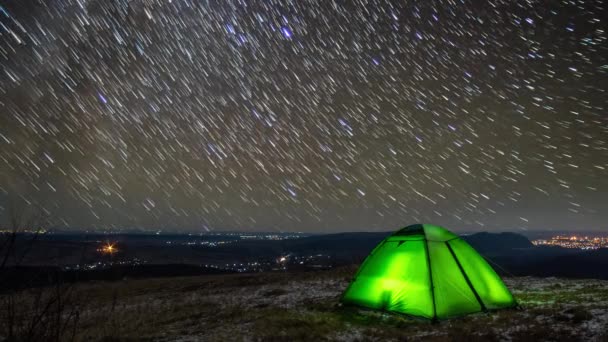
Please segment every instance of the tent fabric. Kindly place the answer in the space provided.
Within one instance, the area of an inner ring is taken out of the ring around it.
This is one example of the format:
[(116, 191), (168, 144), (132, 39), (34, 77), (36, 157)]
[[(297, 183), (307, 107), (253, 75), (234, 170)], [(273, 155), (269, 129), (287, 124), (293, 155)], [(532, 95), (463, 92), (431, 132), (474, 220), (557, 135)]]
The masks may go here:
[(501, 279), (487, 262), (465, 241), (453, 233), (439, 226), (424, 224), (419, 224), (406, 227), (392, 234), (376, 246), (360, 267), (349, 286), (342, 297), (342, 302), (377, 309), (437, 320), (483, 311), (512, 307), (516, 305), (516, 301)]

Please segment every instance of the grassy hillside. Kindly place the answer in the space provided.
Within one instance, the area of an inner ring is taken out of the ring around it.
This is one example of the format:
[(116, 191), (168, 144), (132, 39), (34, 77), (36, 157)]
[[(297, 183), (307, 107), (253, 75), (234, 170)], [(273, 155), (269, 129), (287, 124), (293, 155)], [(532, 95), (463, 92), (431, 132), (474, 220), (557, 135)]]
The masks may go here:
[[(125, 280), (118, 282), (95, 282), (72, 285), (68, 301), (77, 311), (77, 323), (64, 338), (68, 338), (73, 333), (76, 340), (107, 340), (137, 339), (166, 341), (179, 340), (231, 341), (336, 340), (454, 340), (481, 341), (504, 340), (585, 340), (608, 341), (608, 281), (592, 280), (571, 280), (552, 278), (506, 278), (507, 284), (512, 290), (523, 308), (484, 314), (478, 314), (435, 324), (416, 319), (340, 306), (337, 300), (354, 272), (354, 267), (328, 271), (293, 273), (267, 273), (155, 279)], [(32, 294), (22, 293), (14, 298), (24, 312), (33, 305)], [(7, 331), (3, 326), (0, 331)]]

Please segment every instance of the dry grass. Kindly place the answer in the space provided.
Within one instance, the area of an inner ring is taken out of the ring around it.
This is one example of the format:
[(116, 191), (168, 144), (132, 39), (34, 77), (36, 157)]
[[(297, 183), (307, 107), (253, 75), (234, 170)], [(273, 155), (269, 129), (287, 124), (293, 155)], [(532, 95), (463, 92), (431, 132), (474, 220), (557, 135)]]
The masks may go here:
[(75, 294), (84, 301), (79, 308), (79, 323), (76, 336), (77, 341), (158, 340), (252, 341), (395, 340), (465, 341), (544, 340), (606, 340), (608, 328), (608, 282), (597, 281), (527, 278), (507, 279), (507, 284), (513, 291), (523, 308), (519, 310), (506, 310), (485, 314), (472, 315), (435, 324), (402, 316), (381, 313), (340, 306), (338, 300), (355, 269), (347, 268), (330, 271), (295, 273), (272, 273), (136, 280), (127, 280), (119, 282), (96, 282), (77, 285)]

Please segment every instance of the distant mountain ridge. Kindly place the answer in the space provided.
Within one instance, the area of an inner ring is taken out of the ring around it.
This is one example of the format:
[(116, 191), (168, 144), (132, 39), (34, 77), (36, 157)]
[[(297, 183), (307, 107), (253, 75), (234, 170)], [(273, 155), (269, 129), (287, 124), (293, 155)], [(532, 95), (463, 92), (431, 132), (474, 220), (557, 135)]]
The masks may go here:
[(509, 232), (495, 233), (481, 232), (473, 234), (462, 236), (462, 238), (474, 247), (479, 252), (487, 255), (506, 254), (513, 253), (514, 250), (529, 249), (535, 247), (528, 238), (520, 234)]
[[(321, 257), (330, 262), (333, 267), (348, 265), (357, 265), (362, 262), (372, 249), (393, 232), (354, 232), (320, 235), (313, 235), (305, 237), (277, 240), (240, 239), (232, 236), (214, 236), (204, 241), (219, 243), (213, 245), (201, 244), (200, 236), (191, 244), (188, 236), (158, 238), (152, 235), (124, 235), (116, 236), (110, 241), (117, 244), (119, 252), (115, 257), (121, 260), (145, 260), (147, 265), (219, 265), (255, 263), (259, 262), (274, 263), (282, 256)], [(509, 275), (555, 276), (608, 279), (608, 249), (603, 250), (587, 251), (550, 246), (535, 246), (523, 235), (510, 232), (497, 233), (481, 232), (460, 236), (490, 262), (498, 273)], [(35, 248), (30, 248), (27, 239), (18, 239), (16, 252), (28, 251), (22, 266), (56, 266), (93, 263), (101, 259), (98, 250), (101, 243), (108, 240), (97, 237), (62, 235), (57, 234), (39, 239), (35, 243)], [(181, 270), (182, 273), (189, 274), (190, 270)], [(150, 270), (145, 272), (156, 274)]]
[[(318, 235), (292, 240), (286, 240), (284, 247), (294, 251), (305, 252), (320, 251), (329, 251), (340, 254), (347, 252), (351, 254), (366, 256), (375, 246), (393, 232), (354, 232), (352, 233), (341, 233), (322, 235)], [(520, 234), (509, 232), (495, 233), (482, 232), (460, 236), (481, 253), (489, 255), (509, 255), (518, 250), (535, 248), (528, 238)]]

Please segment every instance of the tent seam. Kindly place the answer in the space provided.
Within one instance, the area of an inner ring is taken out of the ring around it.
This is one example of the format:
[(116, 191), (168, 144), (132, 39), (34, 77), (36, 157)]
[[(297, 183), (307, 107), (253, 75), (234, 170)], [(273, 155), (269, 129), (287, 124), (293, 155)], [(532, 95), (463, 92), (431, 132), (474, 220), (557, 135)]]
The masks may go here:
[(432, 321), (436, 322), (437, 320), (437, 315), (436, 302), (435, 295), (434, 286), (430, 256), (428, 241), (425, 235), (424, 242), (426, 253), (426, 257), (429, 274), (431, 295), (433, 306), (433, 316)]
[(481, 307), (482, 311), (487, 311), (487, 309), (481, 298), (474, 287), (465, 271), (455, 253), (452, 248), (450, 244), (446, 241), (445, 244), (450, 252), (452, 256), (463, 276), (465, 280)]

